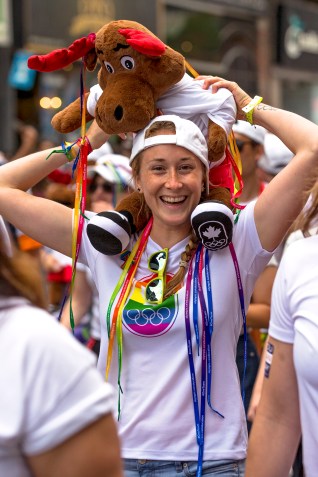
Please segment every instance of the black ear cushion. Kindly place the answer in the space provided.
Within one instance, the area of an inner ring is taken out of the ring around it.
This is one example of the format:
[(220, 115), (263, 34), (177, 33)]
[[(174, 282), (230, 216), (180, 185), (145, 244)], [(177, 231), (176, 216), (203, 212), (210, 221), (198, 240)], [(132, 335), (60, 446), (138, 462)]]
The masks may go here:
[(94, 215), (87, 225), (87, 235), (93, 247), (101, 253), (108, 255), (116, 255), (121, 253), (128, 246), (131, 235), (131, 231), (129, 223), (126, 217), (119, 213), (114, 211), (107, 211)]
[(226, 206), (213, 202), (207, 202), (209, 203), (200, 204), (193, 212), (191, 218), (192, 226), (197, 237), (207, 249), (214, 251), (222, 249), (228, 246), (232, 240), (233, 234), (233, 214)]

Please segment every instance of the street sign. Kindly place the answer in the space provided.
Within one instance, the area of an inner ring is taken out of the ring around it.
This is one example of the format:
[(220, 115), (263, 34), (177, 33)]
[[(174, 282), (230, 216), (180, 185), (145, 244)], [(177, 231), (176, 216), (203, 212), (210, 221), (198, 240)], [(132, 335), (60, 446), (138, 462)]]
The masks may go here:
[(28, 68), (27, 63), (28, 59), (31, 53), (23, 50), (19, 50), (14, 54), (8, 78), (9, 84), (11, 87), (19, 90), (30, 91), (34, 86), (36, 75), (36, 71)]

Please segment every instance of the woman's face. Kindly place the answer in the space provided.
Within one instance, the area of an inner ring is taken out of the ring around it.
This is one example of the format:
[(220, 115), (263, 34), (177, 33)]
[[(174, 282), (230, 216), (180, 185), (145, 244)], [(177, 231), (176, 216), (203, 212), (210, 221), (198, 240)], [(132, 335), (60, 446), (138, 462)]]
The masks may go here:
[(170, 144), (164, 144), (151, 147), (142, 152), (141, 158), (139, 174), (136, 180), (136, 186), (140, 188), (144, 195), (147, 204), (151, 210), (154, 218), (154, 223), (164, 228), (179, 227), (185, 227), (188, 233), (190, 222), (190, 217), (192, 212), (199, 202), (205, 181), (204, 171), (204, 167), (201, 162), (193, 153), (182, 147)]

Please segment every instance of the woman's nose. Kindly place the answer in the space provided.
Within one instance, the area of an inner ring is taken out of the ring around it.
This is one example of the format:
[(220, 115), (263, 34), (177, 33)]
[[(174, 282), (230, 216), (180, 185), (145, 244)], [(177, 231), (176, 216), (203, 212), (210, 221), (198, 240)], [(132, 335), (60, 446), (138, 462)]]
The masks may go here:
[(179, 176), (177, 172), (173, 170), (174, 171), (169, 171), (168, 176), (166, 183), (166, 186), (169, 188), (178, 188), (182, 187), (182, 183)]

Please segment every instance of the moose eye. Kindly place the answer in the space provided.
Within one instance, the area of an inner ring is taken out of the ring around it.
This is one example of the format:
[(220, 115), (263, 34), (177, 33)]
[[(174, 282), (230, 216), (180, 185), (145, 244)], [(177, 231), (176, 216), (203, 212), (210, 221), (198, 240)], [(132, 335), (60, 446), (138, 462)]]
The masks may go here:
[(132, 57), (128, 56), (123, 56), (121, 59), (121, 63), (124, 68), (129, 70), (133, 69), (135, 65), (134, 63), (134, 59)]
[(112, 65), (110, 63), (105, 61), (104, 63), (106, 68), (108, 72), (112, 74), (113, 72), (114, 74), (114, 69)]

